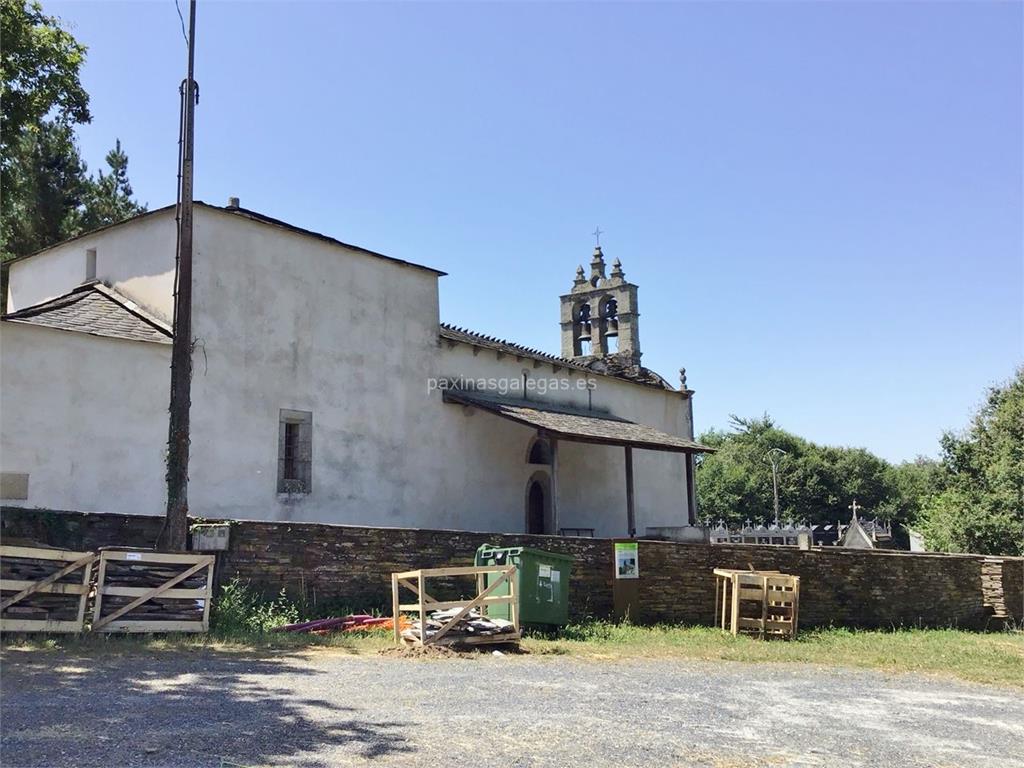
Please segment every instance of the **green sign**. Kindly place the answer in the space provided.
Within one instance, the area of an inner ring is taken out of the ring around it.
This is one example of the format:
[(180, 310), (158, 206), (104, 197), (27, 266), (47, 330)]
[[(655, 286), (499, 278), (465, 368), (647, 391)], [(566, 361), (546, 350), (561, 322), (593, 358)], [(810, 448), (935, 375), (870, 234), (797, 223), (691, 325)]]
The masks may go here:
[(620, 579), (639, 579), (638, 553), (638, 542), (614, 542), (615, 568), (615, 578)]

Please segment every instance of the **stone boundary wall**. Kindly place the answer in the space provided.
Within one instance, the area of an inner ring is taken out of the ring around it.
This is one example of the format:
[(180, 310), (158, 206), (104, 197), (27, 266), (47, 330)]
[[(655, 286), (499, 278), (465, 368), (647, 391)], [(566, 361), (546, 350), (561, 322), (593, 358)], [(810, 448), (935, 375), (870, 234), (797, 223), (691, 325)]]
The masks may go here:
[[(983, 556), (815, 548), (806, 552), (792, 547), (641, 541), (639, 551), (641, 608), (636, 621), (712, 624), (714, 609), (713, 567), (772, 569), (801, 576), (801, 626), (835, 625), (867, 627), (918, 626), (984, 627), (988, 612), (982, 586)], [(612, 540), (279, 522), (235, 521), (231, 523), (230, 549), (218, 557), (218, 577), (223, 582), (237, 576), (270, 596), (283, 590), (321, 609), (386, 609), (390, 604), (390, 572), (471, 563), (480, 544), (532, 547), (572, 555), (571, 612), (574, 618), (613, 616)], [(90, 549), (106, 546), (152, 547), (164, 523), (161, 517), (48, 511), (4, 507), (0, 512), (0, 534), (5, 542), (18, 539), (73, 549)], [(1018, 621), (1024, 620), (1024, 558), (1003, 557), (1002, 580), (1008, 612)], [(459, 590), (453, 582), (440, 592)]]

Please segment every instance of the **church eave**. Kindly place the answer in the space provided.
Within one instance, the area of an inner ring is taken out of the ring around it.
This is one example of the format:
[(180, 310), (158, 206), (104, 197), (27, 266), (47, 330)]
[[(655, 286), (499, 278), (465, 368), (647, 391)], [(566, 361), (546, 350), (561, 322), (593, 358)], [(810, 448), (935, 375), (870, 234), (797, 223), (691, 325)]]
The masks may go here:
[(624, 375), (616, 375), (593, 369), (587, 364), (550, 354), (502, 339), (485, 335), (446, 323), (440, 323), (440, 337), (443, 341), (462, 343), (474, 347), (474, 355), (478, 349), (489, 349), (501, 355), (511, 355), (549, 364), (555, 372), (561, 369), (575, 370), (591, 375), (600, 376), (642, 386), (669, 391), (675, 391), (662, 377), (648, 369), (643, 369), (657, 380), (643, 380)]

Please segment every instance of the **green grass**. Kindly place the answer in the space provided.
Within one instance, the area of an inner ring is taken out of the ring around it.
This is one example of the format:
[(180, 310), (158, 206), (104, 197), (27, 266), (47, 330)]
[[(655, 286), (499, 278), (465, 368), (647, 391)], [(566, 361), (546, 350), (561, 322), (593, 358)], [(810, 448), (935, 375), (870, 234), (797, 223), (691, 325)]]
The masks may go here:
[(791, 663), (876, 669), (893, 672), (910, 672), (952, 676), (972, 681), (1024, 687), (1024, 632), (978, 633), (952, 629), (904, 629), (889, 631), (848, 630), (834, 628), (804, 631), (793, 641), (776, 640), (763, 641), (748, 637), (734, 637), (715, 628), (667, 626), (642, 627), (633, 625), (593, 622), (568, 626), (559, 638), (527, 637), (524, 641), (525, 648), (534, 653), (550, 653), (597, 658), (653, 657), (762, 663)]
[[(913, 673), (945, 676), (983, 683), (1024, 687), (1024, 632), (977, 633), (951, 629), (906, 629), (891, 631), (856, 631), (844, 629), (823, 629), (802, 632), (796, 641), (762, 641), (746, 637), (733, 637), (714, 628), (669, 626), (642, 627), (601, 621), (570, 625), (558, 634), (527, 633), (522, 647), (535, 656), (560, 655), (600, 661), (637, 658), (705, 660), (722, 662), (789, 663), (873, 669), (894, 673)], [(371, 656), (392, 643), (389, 632), (341, 633), (318, 635), (247, 632), (234, 628), (232, 632), (214, 631), (210, 635), (39, 637), (25, 636), (4, 639), (4, 652), (55, 650), (87, 655), (151, 652), (243, 651), (272, 654), (282, 652), (332, 652)]]

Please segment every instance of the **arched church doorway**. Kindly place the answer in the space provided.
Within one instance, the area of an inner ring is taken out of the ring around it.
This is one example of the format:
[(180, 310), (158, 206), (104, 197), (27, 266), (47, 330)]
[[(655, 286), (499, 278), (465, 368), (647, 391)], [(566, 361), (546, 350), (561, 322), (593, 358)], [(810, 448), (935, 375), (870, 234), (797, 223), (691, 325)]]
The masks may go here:
[(543, 534), (550, 533), (549, 527), (550, 515), (550, 479), (546, 472), (538, 471), (528, 480), (526, 491), (526, 533), (531, 534)]
[(528, 493), (527, 524), (527, 533), (532, 534), (544, 534), (544, 505), (545, 501), (543, 489), (541, 485), (538, 481), (531, 481)]

